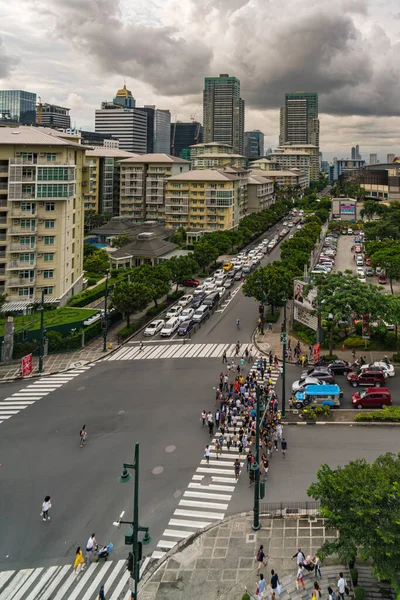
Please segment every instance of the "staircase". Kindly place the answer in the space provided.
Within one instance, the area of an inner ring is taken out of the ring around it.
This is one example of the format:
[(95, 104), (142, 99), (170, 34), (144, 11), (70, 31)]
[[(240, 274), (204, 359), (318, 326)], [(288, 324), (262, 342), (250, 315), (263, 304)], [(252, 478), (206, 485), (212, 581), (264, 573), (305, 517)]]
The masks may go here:
[[(321, 565), (321, 571), (322, 577), (315, 576), (314, 572), (305, 571), (304, 577), (305, 589), (304, 591), (301, 586), (296, 590), (296, 574), (286, 575), (280, 578), (282, 590), (278, 600), (310, 600), (313, 586), (316, 580), (321, 588), (321, 600), (327, 600), (328, 596), (328, 585), (337, 593), (337, 583), (339, 579), (339, 572), (343, 572), (345, 578), (350, 592), (349, 596), (345, 596), (349, 600), (353, 600), (354, 594), (352, 587), (350, 575), (347, 569), (340, 565)], [(379, 600), (374, 598), (373, 600)]]
[(383, 582), (379, 582), (374, 575), (371, 566), (363, 564), (362, 565), (356, 564), (355, 567), (358, 571), (358, 586), (363, 588), (365, 591), (365, 600), (395, 600), (396, 595), (389, 583)]

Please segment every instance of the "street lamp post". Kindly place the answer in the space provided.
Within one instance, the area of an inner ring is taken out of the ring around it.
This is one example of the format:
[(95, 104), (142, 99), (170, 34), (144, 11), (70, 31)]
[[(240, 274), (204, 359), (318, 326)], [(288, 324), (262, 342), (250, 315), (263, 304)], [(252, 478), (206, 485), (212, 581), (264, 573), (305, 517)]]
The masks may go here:
[(264, 270), (261, 266), (261, 301), (262, 309), (260, 309), (261, 325), (260, 330), (260, 332), (263, 336), (264, 332), (265, 310), (264, 299)]
[(39, 355), (39, 368), (38, 366), (39, 373), (42, 373), (44, 369), (43, 367), (44, 349), (44, 337), (45, 333), (44, 326), (44, 290), (42, 290), (41, 303), (38, 309), (40, 312), (40, 332)]
[(253, 522), (252, 529), (256, 531), (260, 529), (259, 509), (260, 493), (260, 479), (259, 456), (259, 444), (260, 430), (261, 396), (261, 389), (259, 385), (257, 385), (256, 394), (257, 403), (256, 406), (256, 440), (255, 442), (256, 446), (255, 459), (253, 465), (250, 466), (250, 468), (254, 469), (254, 479), (255, 483), (254, 488), (254, 499)]
[(104, 312), (103, 333), (103, 352), (107, 352), (107, 344), (108, 322), (107, 306), (108, 290), (108, 282), (109, 272), (107, 269), (106, 276), (105, 301), (104, 308)]
[(282, 419), (286, 419), (286, 404), (285, 399), (286, 391), (285, 387), (286, 379), (286, 358), (287, 336), (286, 309), (287, 301), (285, 294), (283, 300), (284, 310), (284, 314), (283, 327), (281, 335), (281, 339), (283, 347), (282, 362)]
[[(131, 574), (131, 580), (133, 580), (133, 590), (131, 586), (131, 600), (137, 600), (138, 596), (138, 585), (140, 574), (140, 563), (142, 556), (142, 544), (149, 544), (151, 540), (148, 527), (143, 527), (139, 525), (139, 443), (135, 444), (135, 460), (133, 464), (123, 463), (122, 475), (118, 479), (119, 483), (127, 483), (132, 478), (127, 469), (131, 469), (135, 470), (134, 489), (133, 521), (125, 521), (120, 519), (114, 524), (119, 527), (122, 524), (129, 524), (132, 528), (125, 536), (125, 545), (132, 545), (132, 553), (130, 553), (128, 560), (128, 569)], [(144, 532), (144, 536), (142, 542), (139, 541), (139, 532)]]

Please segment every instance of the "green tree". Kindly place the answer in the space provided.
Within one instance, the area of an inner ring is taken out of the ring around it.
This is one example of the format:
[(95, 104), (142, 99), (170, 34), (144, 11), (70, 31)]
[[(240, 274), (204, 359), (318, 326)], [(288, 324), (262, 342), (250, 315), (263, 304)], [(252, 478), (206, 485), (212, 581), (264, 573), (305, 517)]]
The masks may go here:
[(364, 218), (371, 219), (375, 216), (382, 216), (386, 215), (389, 210), (387, 206), (381, 203), (377, 200), (365, 200), (364, 205), (360, 212), (361, 217)]
[(86, 233), (101, 226), (108, 222), (112, 216), (111, 214), (100, 214), (93, 210), (86, 210), (84, 216), (84, 228)]
[(204, 241), (200, 240), (194, 247), (194, 259), (203, 270), (218, 258), (219, 254), (219, 250), (208, 241)]
[(172, 276), (167, 264), (162, 264), (154, 266), (147, 264), (145, 264), (133, 270), (132, 277), (136, 282), (145, 284), (150, 290), (151, 298), (154, 302), (156, 307), (158, 306), (158, 300), (168, 293), (170, 289), (169, 281)]
[(272, 313), (275, 307), (281, 304), (284, 294), (289, 299), (293, 293), (293, 280), (294, 276), (292, 271), (280, 261), (275, 261), (266, 266), (259, 268), (246, 278), (246, 282), (242, 288), (244, 295), (255, 298), (258, 302), (262, 301), (271, 306)]
[(127, 325), (130, 326), (130, 314), (143, 310), (149, 303), (152, 297), (150, 288), (145, 283), (130, 283), (126, 281), (120, 281), (114, 286), (111, 298), (112, 305), (120, 312), (125, 314), (127, 319)]
[(171, 259), (168, 263), (168, 269), (170, 270), (172, 282), (176, 284), (176, 290), (178, 290), (178, 286), (184, 281), (189, 278), (197, 271), (199, 267), (193, 257), (189, 255), (190, 256), (183, 256)]
[(88, 258), (89, 257), (97, 251), (98, 249), (94, 244), (86, 243), (84, 243), (83, 249), (83, 253), (84, 259)]
[(373, 463), (367, 463), (365, 459), (353, 461), (344, 466), (333, 469), (326, 464), (321, 465), (317, 473), (317, 480), (306, 490), (309, 496), (321, 503), (320, 514), (327, 520), (325, 526), (339, 532), (338, 538), (333, 542), (325, 542), (320, 550), (323, 557), (337, 553), (342, 561), (347, 561), (353, 555), (359, 554), (363, 560), (372, 560), (377, 578), (390, 580), (396, 589), (399, 585), (400, 543), (400, 454), (387, 454), (378, 457)]
[(122, 233), (113, 237), (111, 241), (111, 246), (114, 248), (120, 248), (128, 244), (131, 240), (131, 238), (126, 233)]
[(184, 244), (186, 241), (186, 231), (183, 227), (179, 227), (171, 236), (170, 238), (170, 242), (175, 244), (180, 245)]
[[(399, 351), (399, 340), (398, 329), (400, 322), (400, 299), (398, 296), (390, 295), (385, 295), (384, 297), (385, 301), (384, 306), (384, 318), (386, 322), (390, 324), (394, 324), (395, 328), (395, 333), (396, 353), (400, 352)], [(385, 327), (385, 331), (387, 331), (386, 326)]]
[(329, 345), (329, 354), (331, 355), (333, 351), (333, 336), (334, 330), (340, 320), (350, 321), (356, 316), (361, 316), (369, 313), (371, 319), (376, 319), (382, 312), (382, 295), (376, 285), (362, 283), (356, 276), (349, 273), (338, 272), (325, 275), (316, 275), (314, 282), (306, 287), (306, 294), (311, 289), (315, 287), (317, 291), (316, 302), (316, 312), (329, 328), (330, 332)]
[(106, 250), (101, 249), (97, 249), (94, 253), (86, 259), (84, 263), (84, 267), (85, 271), (95, 273), (102, 273), (106, 271), (109, 267), (109, 256)]
[(392, 295), (394, 293), (393, 288), (393, 280), (400, 281), (400, 244), (395, 244), (374, 252), (371, 257), (372, 264), (374, 267), (378, 265), (384, 269), (389, 281)]

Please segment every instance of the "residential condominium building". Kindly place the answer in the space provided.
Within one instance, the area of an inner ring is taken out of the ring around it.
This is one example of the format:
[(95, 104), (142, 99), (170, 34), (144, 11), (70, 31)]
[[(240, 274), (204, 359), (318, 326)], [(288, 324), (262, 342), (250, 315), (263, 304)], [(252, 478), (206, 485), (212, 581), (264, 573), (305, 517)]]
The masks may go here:
[(120, 161), (121, 171), (120, 216), (128, 216), (138, 223), (148, 220), (165, 221), (165, 182), (167, 178), (190, 170), (190, 162), (167, 154), (145, 154), (140, 156), (130, 158)]
[(284, 151), (288, 150), (296, 152), (304, 152), (310, 155), (310, 180), (314, 181), (318, 180), (319, 176), (320, 167), (319, 156), (319, 149), (316, 145), (310, 144), (306, 144), (286, 143), (278, 147), (277, 151)]
[(273, 160), (265, 158), (261, 158), (259, 159), (254, 161), (250, 161), (249, 168), (254, 169), (266, 171), (273, 170), (277, 170), (277, 165)]
[(84, 206), (85, 210), (93, 210), (99, 213), (119, 214), (120, 190), (120, 160), (138, 156), (138, 155), (117, 148), (97, 147), (86, 151), (86, 163), (88, 167), (85, 178), (85, 189)]
[(232, 145), (235, 153), (243, 154), (244, 150), (244, 140), (245, 104), (243, 100), (240, 96), (240, 80), (235, 77), (231, 77), (227, 74), (222, 74), (218, 77), (205, 77), (203, 96), (203, 114), (204, 136), (205, 142), (218, 142)]
[(34, 125), (36, 122), (36, 111), (37, 97), (35, 93), (33, 93), (21, 90), (0, 90), (0, 123), (19, 124), (25, 124)]
[(227, 154), (233, 154), (234, 150), (232, 145), (218, 142), (210, 142), (206, 143), (201, 143), (190, 146), (190, 155), (192, 162), (194, 158), (204, 154), (218, 154), (222, 153)]
[(123, 89), (118, 91), (116, 96), (112, 102), (103, 102), (101, 108), (95, 111), (95, 132), (101, 134), (107, 134), (119, 140), (119, 147), (123, 150), (139, 154), (147, 152), (147, 115), (141, 110), (134, 108), (135, 104), (134, 100), (130, 91), (124, 87)]
[(248, 160), (246, 157), (238, 154), (228, 153), (219, 153), (214, 152), (210, 153), (201, 154), (193, 158), (191, 162), (192, 169), (224, 168), (228, 166), (242, 168), (246, 168)]
[(83, 252), (84, 226), (83, 174), (85, 170), (85, 147), (65, 137), (58, 137), (55, 131), (50, 135), (34, 127), (0, 128), (0, 291), (6, 293), (8, 302), (21, 301), (23, 306), (40, 299), (43, 291), (47, 299), (55, 300), (61, 305), (65, 304), (70, 296), (82, 290), (83, 282)]
[(303, 150), (295, 150), (287, 148), (279, 149), (269, 155), (269, 158), (277, 164), (279, 169), (285, 170), (289, 170), (296, 168), (305, 173), (306, 177), (306, 187), (309, 187), (310, 183), (311, 161), (311, 156)]
[(264, 134), (259, 130), (252, 130), (244, 133), (244, 153), (246, 157), (264, 157)]
[(255, 170), (253, 173), (249, 174), (247, 180), (247, 209), (248, 213), (255, 213), (268, 208), (275, 202), (274, 184), (274, 180), (269, 178), (267, 174), (257, 175)]
[(215, 169), (195, 170), (173, 176), (166, 180), (165, 203), (165, 223), (167, 227), (174, 228), (183, 227), (189, 231), (197, 232), (234, 229), (238, 226), (240, 221), (247, 213), (247, 180), (234, 174)]
[(253, 175), (261, 175), (267, 177), (273, 181), (276, 186), (299, 186), (304, 190), (307, 186), (307, 181), (305, 173), (297, 169), (285, 170), (272, 170), (264, 171), (260, 169), (252, 168), (250, 172), (252, 176)]

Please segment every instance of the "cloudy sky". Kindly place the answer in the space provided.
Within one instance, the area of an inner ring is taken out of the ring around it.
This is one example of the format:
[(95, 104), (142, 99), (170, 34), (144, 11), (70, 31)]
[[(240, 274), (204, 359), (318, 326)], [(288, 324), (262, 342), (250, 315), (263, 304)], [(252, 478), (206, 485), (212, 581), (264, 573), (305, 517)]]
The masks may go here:
[(400, 153), (400, 5), (398, 0), (24, 0), (8, 3), (3, 0), (0, 27), (0, 89), (23, 89), (35, 92), (44, 100), (70, 107), (73, 122), (78, 127), (94, 129), (94, 111), (103, 100), (110, 100), (125, 79), (138, 104), (155, 104), (160, 108), (169, 108), (174, 119), (187, 120), (192, 116), (201, 121), (203, 77), (226, 73), (240, 77), (242, 95), (246, 103), (246, 129), (258, 128), (265, 132), (267, 148), (277, 146), (279, 110), (285, 91), (318, 91), (321, 123), (321, 149), (328, 155), (348, 156), (351, 144), (359, 143), (363, 153), (380, 152), (382, 157), (388, 152)]

